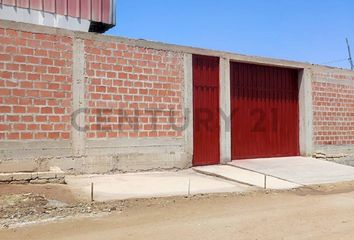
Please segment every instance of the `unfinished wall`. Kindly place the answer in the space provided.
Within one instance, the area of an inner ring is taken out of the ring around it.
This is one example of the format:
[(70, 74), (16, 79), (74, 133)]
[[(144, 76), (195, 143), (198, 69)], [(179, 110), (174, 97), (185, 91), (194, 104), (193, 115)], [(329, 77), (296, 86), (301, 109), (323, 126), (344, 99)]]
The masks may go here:
[(0, 138), (4, 140), (62, 139), (65, 140), (70, 139), (70, 121), (72, 92), (71, 88), (72, 80), (71, 75), (72, 71), (71, 67), (72, 63), (72, 39), (67, 37), (44, 34), (35, 34), (26, 32), (0, 28), (0, 68), (1, 72), (0, 87), (0, 112), (2, 112), (0, 130)]
[[(173, 127), (183, 124), (183, 111), (184, 55), (173, 51), (161, 50), (135, 46), (111, 38), (96, 40), (89, 35), (87, 39), (76, 36), (73, 32), (62, 32), (47, 28), (35, 27), (32, 32), (16, 27), (27, 25), (12, 23), (10, 27), (0, 27), (0, 172), (47, 170), (51, 166), (58, 166), (68, 172), (92, 172), (129, 171), (159, 169), (184, 168), (190, 165), (191, 160), (184, 152), (184, 140), (183, 132)], [(84, 120), (80, 122), (81, 114)]]
[(72, 41), (71, 37), (15, 30), (8, 28), (0, 28), (0, 137), (1, 141), (0, 148), (0, 168), (2, 172), (9, 171), (17, 167), (28, 172), (33, 169), (49, 167), (40, 160), (52, 155), (61, 156), (70, 148), (71, 128), (70, 120), (72, 95)]
[(170, 51), (157, 50), (144, 47), (139, 47), (114, 41), (84, 40), (84, 47), (86, 63), (85, 80), (86, 93), (85, 100), (87, 108), (86, 117), (86, 148), (85, 152), (89, 155), (87, 168), (91, 168), (91, 164), (99, 161), (108, 165), (113, 170), (124, 170), (131, 171), (176, 168), (183, 168), (190, 165), (190, 159), (188, 160), (183, 152), (183, 132), (176, 129), (173, 125), (180, 126), (183, 121), (183, 85), (184, 81), (183, 54)]
[(173, 129), (170, 123), (171, 117), (176, 118), (175, 122), (181, 124), (183, 104), (182, 92), (183, 84), (183, 54), (126, 45), (125, 43), (104, 42), (85, 40), (87, 92), (86, 99), (88, 110), (87, 116), (88, 128), (87, 135), (88, 139), (127, 137), (131, 138), (144, 137), (181, 137), (183, 133)]
[(343, 159), (343, 161), (349, 161), (354, 158), (350, 156), (354, 154), (354, 73), (350, 75), (349, 71), (345, 72), (341, 72), (332, 68), (332, 70), (313, 71), (313, 81), (312, 85), (313, 93), (314, 139), (315, 151), (317, 152), (317, 156), (324, 157), (333, 160)]
[[(221, 87), (220, 102), (224, 113), (228, 113), (230, 100), (229, 90), (229, 61), (235, 61), (291, 68), (302, 70), (300, 95), (306, 100), (300, 100), (300, 114), (304, 118), (301, 130), (302, 142), (307, 146), (301, 154), (308, 155), (315, 153), (323, 157), (340, 155), (348, 157), (345, 161), (349, 161), (354, 148), (354, 74), (349, 71), (301, 63), (240, 55), (229, 53), (171, 45), (153, 42), (75, 32), (0, 20), (0, 172), (27, 171), (46, 171), (52, 166), (58, 166), (67, 172), (78, 173), (105, 173), (110, 172), (186, 168), (192, 165), (193, 137), (192, 54), (215, 56), (221, 58), (220, 71)], [(230, 161), (230, 130), (224, 116), (220, 118), (222, 150), (221, 157), (223, 162)]]

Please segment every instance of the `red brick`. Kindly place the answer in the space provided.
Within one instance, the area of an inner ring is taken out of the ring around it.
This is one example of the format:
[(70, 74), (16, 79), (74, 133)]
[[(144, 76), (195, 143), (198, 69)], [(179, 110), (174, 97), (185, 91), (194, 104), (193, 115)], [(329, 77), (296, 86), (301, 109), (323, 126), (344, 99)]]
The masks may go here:
[(28, 139), (33, 139), (33, 133), (21, 133), (21, 139), (25, 140)]
[(1, 72), (0, 73), (0, 78), (7, 79), (12, 79), (12, 73), (7, 71), (3, 71)]
[(16, 62), (23, 63), (27, 60), (26, 59), (24, 56), (14, 56), (13, 60)]
[(48, 134), (48, 138), (51, 139), (56, 139), (60, 138), (60, 133), (58, 132), (49, 132)]
[(39, 139), (47, 139), (47, 133), (35, 133), (34, 138), (38, 140)]
[(65, 133), (61, 132), (60, 135), (61, 139), (67, 140), (70, 139), (70, 133), (66, 132)]
[(13, 112), (16, 113), (25, 113), (26, 112), (26, 108), (22, 106), (14, 106), (13, 108)]
[(26, 130), (26, 124), (14, 124), (13, 126), (14, 130), (20, 131), (21, 130)]
[(0, 88), (0, 96), (10, 96), (11, 94), (11, 90), (9, 89), (4, 88)]
[(40, 126), (41, 130), (45, 131), (49, 131), (53, 130), (53, 125), (51, 124), (41, 124)]
[(25, 97), (26, 95), (26, 91), (23, 89), (13, 89), (12, 94), (15, 96)]
[(45, 107), (41, 108), (41, 113), (44, 114), (49, 114), (53, 113), (53, 109), (50, 107)]
[(55, 109), (54, 107), (54, 113), (57, 114), (64, 114), (65, 112), (65, 108), (56, 107)]
[(17, 53), (17, 48), (13, 46), (9, 46), (5, 48), (5, 52), (8, 53)]
[(64, 124), (55, 124), (54, 126), (54, 130), (57, 131), (64, 131), (66, 127), (66, 125)]
[[(7, 115), (7, 121), (12, 122), (19, 122), (20, 121), (20, 117), (17, 115)], [(1, 110), (1, 106), (0, 108)]]
[(46, 122), (47, 120), (47, 116), (43, 116), (39, 115), (35, 117), (36, 122)]
[(37, 90), (27, 90), (27, 96), (30, 97), (39, 97), (39, 91)]
[(11, 111), (11, 107), (9, 106), (0, 106), (0, 113), (10, 113)]
[(15, 72), (13, 75), (14, 79), (21, 80), (26, 80), (26, 75), (27, 77), (26, 73), (20, 72)]
[(12, 37), (17, 37), (18, 36), (18, 32), (16, 30), (10, 29), (6, 29), (6, 35)]
[(32, 131), (39, 130), (39, 125), (35, 124), (28, 124), (27, 129), (28, 131)]
[(7, 54), (0, 54), (0, 61), (2, 62), (11, 61), (11, 55)]
[(28, 122), (33, 122), (34, 118), (33, 120), (33, 116), (22, 116), (21, 121)]
[(10, 130), (10, 129), (9, 125), (5, 124), (1, 124), (0, 122), (0, 131), (5, 131)]
[(5, 98), (4, 103), (8, 105), (17, 105), (19, 101), (17, 97), (7, 97), (9, 98)]
[(16, 140), (20, 139), (20, 134), (18, 133), (7, 133), (7, 137), (6, 138), (10, 140)]
[(60, 73), (60, 69), (57, 67), (49, 67), (48, 69), (48, 73), (52, 74), (56, 74)]

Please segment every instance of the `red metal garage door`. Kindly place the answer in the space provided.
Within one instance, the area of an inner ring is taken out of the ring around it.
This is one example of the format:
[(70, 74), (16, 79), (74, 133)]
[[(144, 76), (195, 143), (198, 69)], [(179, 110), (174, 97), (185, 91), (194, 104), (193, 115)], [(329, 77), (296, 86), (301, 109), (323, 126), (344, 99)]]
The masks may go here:
[(232, 113), (231, 117), (232, 127), (232, 159), (243, 159), (265, 157), (295, 156), (299, 154), (299, 129), (298, 86), (298, 70), (241, 63), (231, 63), (231, 107)]
[(193, 165), (196, 166), (217, 164), (220, 162), (219, 131), (219, 58), (195, 55), (194, 54), (193, 59), (193, 112), (194, 116), (193, 127), (194, 131), (193, 138), (194, 152), (193, 161)]

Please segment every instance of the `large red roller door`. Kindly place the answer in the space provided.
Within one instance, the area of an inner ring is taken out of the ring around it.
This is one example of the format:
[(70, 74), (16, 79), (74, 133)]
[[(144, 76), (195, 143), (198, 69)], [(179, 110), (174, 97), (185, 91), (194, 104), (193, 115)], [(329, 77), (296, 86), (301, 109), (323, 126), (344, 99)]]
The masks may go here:
[(215, 57), (209, 57), (205, 56), (193, 55), (193, 144), (194, 148), (193, 161), (193, 165), (196, 166), (218, 164), (220, 163), (220, 152), (219, 139), (220, 134), (219, 110), (219, 58)]
[(231, 114), (232, 156), (233, 160), (242, 159), (269, 157), (294, 156), (299, 155), (299, 118), (298, 95), (298, 71), (294, 69), (281, 68), (234, 62), (231, 65)]

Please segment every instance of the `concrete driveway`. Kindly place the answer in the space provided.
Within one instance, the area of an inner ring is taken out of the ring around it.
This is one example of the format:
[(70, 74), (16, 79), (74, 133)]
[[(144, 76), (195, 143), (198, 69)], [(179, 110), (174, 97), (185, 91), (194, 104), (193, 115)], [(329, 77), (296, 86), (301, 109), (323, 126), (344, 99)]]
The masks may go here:
[(257, 159), (233, 161), (229, 164), (232, 166), (264, 174), (282, 179), (302, 185), (307, 185), (331, 183), (350, 181), (354, 180), (354, 167), (343, 165), (328, 161), (305, 157), (284, 157), (282, 158), (275, 158)]
[(192, 169), (174, 172), (156, 172), (134, 173), (107, 175), (96, 175), (66, 176), (66, 181), (71, 189), (82, 199), (90, 200), (90, 190), (91, 182), (94, 182), (94, 201), (100, 201), (119, 200), (133, 198), (142, 198), (193, 195), (197, 194), (218, 193), (255, 191), (260, 188), (273, 189), (292, 189), (307, 185), (331, 183), (334, 183), (354, 180), (354, 167), (342, 165), (331, 162), (310, 158), (297, 157), (254, 159), (250, 160), (234, 161), (226, 165), (219, 165), (196, 167)]
[(156, 172), (134, 173), (107, 175), (92, 175), (70, 176), (66, 176), (66, 181), (69, 187), (82, 199), (90, 200), (90, 190), (91, 182), (94, 182), (94, 201), (105, 201), (126, 199), (133, 198), (142, 198), (159, 197), (192, 195), (206, 193), (246, 192), (255, 190), (256, 188), (238, 183), (222, 179), (201, 174), (190, 169), (176, 172)]

